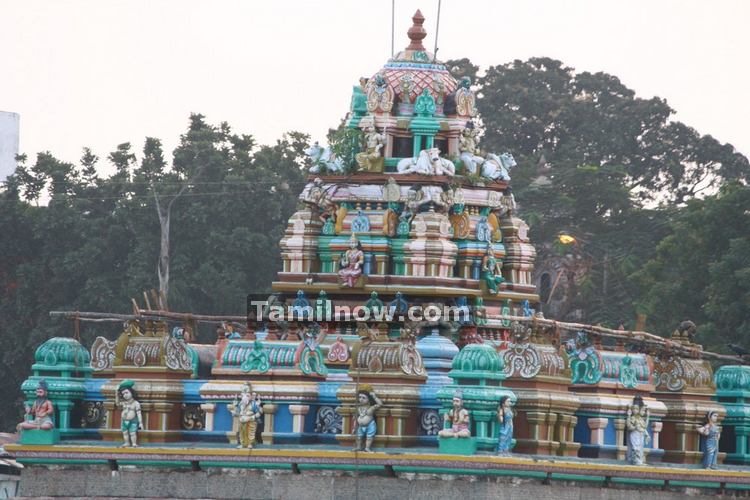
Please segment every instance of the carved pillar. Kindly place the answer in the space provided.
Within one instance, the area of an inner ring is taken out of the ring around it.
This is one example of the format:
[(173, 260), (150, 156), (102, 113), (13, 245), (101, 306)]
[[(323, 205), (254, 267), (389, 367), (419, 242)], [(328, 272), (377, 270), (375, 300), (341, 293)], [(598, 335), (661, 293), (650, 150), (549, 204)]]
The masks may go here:
[(175, 404), (169, 403), (158, 402), (160, 403), (153, 403), (153, 410), (156, 422), (156, 429), (153, 430), (168, 431), (168, 419)]
[(623, 445), (625, 437), (625, 433), (626, 421), (623, 419), (616, 419), (612, 422), (614, 423), (616, 437), (615, 440), (615, 444), (617, 448), (616, 453), (617, 459), (621, 460), (625, 459), (626, 451)]
[(475, 410), (470, 414), (476, 425), (475, 437), (485, 438), (494, 437), (489, 435), (489, 423), (492, 418), (496, 416), (497, 413), (493, 411)]
[(544, 434), (543, 439), (550, 441), (554, 441), (555, 436), (554, 435), (554, 431), (559, 415), (555, 413), (548, 413), (546, 420), (546, 426)]
[(678, 451), (700, 451), (698, 450), (688, 450), (688, 444), (687, 433), (695, 433), (694, 426), (688, 424), (680, 423), (676, 423), (675, 426), (675, 430), (677, 435)]
[(70, 412), (73, 407), (73, 401), (56, 401), (55, 405), (59, 413), (59, 422), (56, 423), (57, 428), (61, 430), (66, 430), (70, 428)]
[(354, 407), (345, 406), (341, 406), (336, 408), (337, 413), (342, 416), (342, 436), (351, 435), (353, 427), (353, 423)]
[(595, 445), (604, 445), (604, 430), (608, 423), (608, 418), (588, 418), (587, 423), (591, 431), (590, 444)]
[(659, 449), (659, 436), (663, 426), (662, 422), (652, 422), (651, 427), (652, 425), (652, 449)]
[(289, 405), (289, 410), (292, 415), (292, 432), (299, 433), (304, 433), (304, 416), (308, 413), (310, 409), (310, 405)]
[(531, 439), (538, 441), (541, 437), (540, 427), (545, 421), (546, 417), (546, 413), (542, 412), (527, 412), (527, 419), (530, 431), (530, 435)]
[(205, 422), (204, 426), (206, 431), (214, 431), (214, 419), (216, 407), (216, 403), (204, 403), (200, 405), (200, 410), (204, 411), (205, 417)]
[[(404, 408), (390, 408), (389, 411), (390, 415), (393, 417), (394, 427), (391, 433), (396, 436), (404, 436), (406, 429), (405, 424), (406, 420), (411, 414), (411, 410)], [(378, 418), (380, 414), (378, 411)]]
[(264, 422), (264, 430), (262, 434), (263, 444), (273, 444), (274, 428), (274, 424), (275, 414), (279, 408), (277, 404), (267, 404), (263, 404)]

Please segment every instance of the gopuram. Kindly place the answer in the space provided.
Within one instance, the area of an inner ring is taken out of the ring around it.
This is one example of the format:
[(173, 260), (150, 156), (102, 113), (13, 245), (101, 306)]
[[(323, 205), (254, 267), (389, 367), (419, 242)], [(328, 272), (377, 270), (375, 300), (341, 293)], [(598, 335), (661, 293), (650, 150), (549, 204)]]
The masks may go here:
[[(673, 489), (711, 495), (750, 491), (750, 411), (750, 370), (741, 358), (710, 353), (694, 342), (695, 325), (686, 321), (668, 336), (553, 321), (544, 317), (532, 278), (535, 250), (511, 190), (512, 151), (483, 151), (479, 142), (481, 127), (470, 79), (454, 77), (424, 46), (424, 19), (418, 10), (408, 31), (409, 45), (353, 88), (349, 113), (339, 136), (338, 155), (316, 143), (309, 148), (309, 178), (280, 243), (282, 266), (269, 297), (248, 297), (248, 316), (217, 318), (135, 305), (117, 339), (99, 337), (88, 347), (67, 336), (49, 339), (37, 348), (31, 375), (21, 387), (28, 399), (19, 442), (4, 449), (24, 466), (21, 482), (22, 495), (69, 496), (315, 498), (341, 496), (397, 497), (460, 494), (470, 498), (503, 498), (509, 489), (525, 488), (529, 495), (554, 487), (606, 488), (603, 492), (640, 487), (656, 498), (681, 498)], [(218, 325), (215, 344), (198, 344), (190, 341), (199, 321)], [(86, 313), (70, 313), (69, 317), (86, 320)]]

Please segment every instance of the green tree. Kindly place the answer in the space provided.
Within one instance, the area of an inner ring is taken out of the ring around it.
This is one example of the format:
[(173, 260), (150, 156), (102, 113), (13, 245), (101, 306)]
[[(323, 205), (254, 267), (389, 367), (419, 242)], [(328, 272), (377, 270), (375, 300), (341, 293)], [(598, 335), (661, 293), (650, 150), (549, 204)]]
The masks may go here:
[[(165, 160), (159, 139), (146, 138), (140, 162), (129, 143), (122, 144), (106, 157), (116, 172), (107, 178), (97, 174), (98, 158), (86, 147), (78, 166), (60, 161), (48, 152), (38, 154), (34, 163), (27, 166), (27, 157), (19, 156), (19, 166), (0, 192), (0, 233), (14, 236), (0, 239), (0, 341), (5, 348), (0, 357), (6, 369), (0, 388), (7, 404), (0, 407), (0, 427), (10, 431), (22, 416), (20, 384), (29, 375), (35, 348), (51, 336), (73, 336), (73, 324), (49, 317), (50, 310), (89, 310), (128, 313), (131, 297), (138, 299), (143, 291), (159, 287), (157, 268), (160, 250), (160, 225), (153, 193), (168, 200), (183, 189), (171, 216), (170, 251), (171, 280), (170, 305), (176, 310), (199, 311), (209, 314), (244, 314), (247, 293), (268, 291), (280, 264), (278, 245), (290, 215), (294, 212), (304, 180), (301, 166), (307, 135), (290, 132), (274, 145), (257, 147), (251, 135), (235, 134), (227, 124), (211, 125), (200, 115), (192, 115), (186, 132), (182, 137), (171, 165)], [(118, 325), (81, 326), (80, 336), (85, 346), (97, 335), (115, 336)], [(213, 340), (209, 327), (198, 332), (206, 342)], [(204, 173), (197, 179), (192, 175), (201, 169)]]
[(691, 200), (675, 217), (671, 225), (671, 234), (661, 241), (654, 256), (632, 278), (634, 283), (643, 292), (636, 302), (639, 310), (647, 315), (649, 326), (656, 331), (670, 333), (682, 320), (691, 319), (699, 326), (699, 338), (710, 348), (722, 350), (726, 342), (750, 345), (750, 187), (737, 184), (727, 184), (717, 195), (701, 200)]

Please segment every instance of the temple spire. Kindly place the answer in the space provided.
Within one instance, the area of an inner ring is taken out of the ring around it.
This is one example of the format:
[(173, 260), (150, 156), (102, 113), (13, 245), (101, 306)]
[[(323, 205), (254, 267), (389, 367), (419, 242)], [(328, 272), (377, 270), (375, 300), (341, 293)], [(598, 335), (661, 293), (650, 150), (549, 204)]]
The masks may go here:
[(407, 33), (410, 40), (410, 43), (406, 50), (424, 51), (426, 50), (421, 41), (426, 37), (427, 33), (423, 26), (425, 19), (420, 10), (418, 9), (412, 17), (413, 24), (409, 29)]

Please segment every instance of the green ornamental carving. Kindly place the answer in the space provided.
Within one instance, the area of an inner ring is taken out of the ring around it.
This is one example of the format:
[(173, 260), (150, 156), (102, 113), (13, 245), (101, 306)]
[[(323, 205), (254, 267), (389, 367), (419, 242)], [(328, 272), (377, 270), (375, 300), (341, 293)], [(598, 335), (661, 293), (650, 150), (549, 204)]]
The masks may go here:
[(729, 365), (720, 367), (715, 374), (715, 383), (718, 391), (750, 391), (750, 366)]
[(601, 370), (602, 362), (600, 355), (589, 341), (587, 334), (581, 330), (577, 334), (575, 339), (568, 340), (565, 345), (565, 350), (569, 357), (569, 364), (571, 371), (571, 384), (586, 384), (590, 385), (597, 384), (601, 379), (603, 374)]
[(253, 347), (247, 357), (242, 363), (240, 367), (243, 372), (248, 372), (257, 371), (260, 373), (266, 373), (270, 368), (269, 356), (267, 352), (264, 348), (260, 340), (255, 340)]
[(629, 356), (625, 356), (622, 361), (620, 368), (619, 377), (619, 381), (622, 386), (626, 388), (634, 388), (637, 386), (638, 382), (636, 370), (632, 365), (632, 358)]

